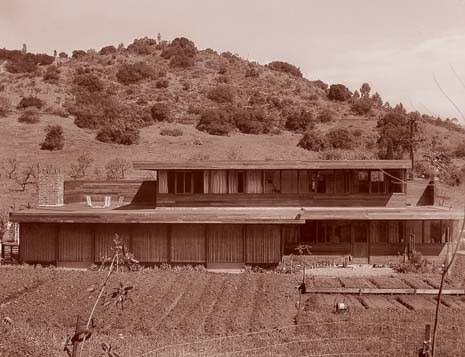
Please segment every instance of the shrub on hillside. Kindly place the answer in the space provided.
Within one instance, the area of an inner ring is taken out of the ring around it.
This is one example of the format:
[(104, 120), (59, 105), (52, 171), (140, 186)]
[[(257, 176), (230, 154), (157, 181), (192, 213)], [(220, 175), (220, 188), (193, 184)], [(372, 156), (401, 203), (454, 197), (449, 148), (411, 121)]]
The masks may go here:
[(155, 103), (150, 109), (153, 120), (158, 121), (166, 121), (169, 117), (170, 113), (170, 109), (167, 103), (158, 102), (160, 103)]
[(166, 79), (159, 79), (161, 80), (157, 80), (155, 84), (156, 88), (160, 89), (164, 89), (169, 87), (169, 81)]
[(153, 68), (143, 62), (140, 62), (132, 64), (124, 64), (121, 66), (116, 74), (116, 77), (119, 82), (126, 85), (136, 83), (144, 79), (151, 78), (155, 78), (156, 74)]
[(364, 115), (368, 114), (371, 110), (373, 103), (370, 99), (366, 98), (362, 98), (354, 101), (351, 106), (351, 110), (356, 114), (360, 115)]
[(18, 73), (31, 73), (36, 72), (38, 68), (37, 64), (36, 64), (25, 59), (20, 59), (16, 61), (9, 61), (6, 65), (6, 70), (11, 73), (17, 74)]
[(147, 55), (153, 53), (156, 49), (157, 44), (156, 40), (146, 37), (138, 39), (134, 39), (133, 43), (128, 46), (127, 49), (130, 52), (136, 53), (140, 55)]
[(137, 144), (139, 141), (139, 135), (140, 133), (138, 129), (122, 126), (124, 125), (108, 125), (101, 128), (97, 133), (96, 139), (102, 142), (109, 143), (114, 143), (124, 145), (128, 145)]
[(65, 140), (62, 127), (59, 125), (50, 125), (45, 129), (46, 135), (44, 140), (41, 144), (41, 149), (44, 150), (56, 151), (57, 150), (62, 150), (64, 146)]
[(40, 109), (45, 105), (44, 101), (36, 97), (30, 96), (28, 97), (23, 97), (20, 101), (17, 106), (17, 109), (23, 109), (31, 107), (36, 107), (34, 108)]
[(262, 109), (237, 109), (233, 111), (233, 118), (236, 126), (240, 132), (248, 134), (256, 134), (267, 133), (271, 129), (269, 123), (269, 119), (266, 114)]
[(326, 91), (328, 88), (328, 84), (327, 84), (324, 82), (320, 80), (316, 80), (311, 82), (312, 83), (316, 86), (324, 91)]
[(248, 78), (258, 78), (259, 76), (259, 71), (253, 66), (249, 66), (246, 71), (245, 73), (245, 77)]
[(39, 122), (40, 120), (39, 114), (37, 109), (33, 107), (31, 107), (27, 109), (18, 117), (18, 122), (23, 123), (30, 124), (34, 124)]
[(325, 139), (321, 132), (318, 131), (313, 129), (306, 132), (305, 133), (297, 145), (298, 146), (304, 149), (311, 151), (319, 151), (324, 150), (327, 146), (327, 144)]
[(342, 128), (335, 128), (328, 131), (325, 136), (326, 141), (331, 148), (336, 149), (352, 149), (354, 145), (353, 137), (350, 132), (346, 129)]
[(210, 89), (207, 94), (207, 97), (211, 100), (218, 103), (232, 103), (234, 100), (234, 92), (233, 87), (224, 84), (220, 84)]
[(321, 110), (317, 117), (317, 121), (318, 121), (321, 123), (325, 123), (333, 121), (335, 118), (335, 112), (329, 108), (324, 108), (326, 109)]
[(66, 59), (64, 58), (68, 58), (68, 54), (64, 52), (61, 52), (58, 54), (59, 58)]
[(24, 53), (22, 51), (12, 50), (12, 51), (4, 49), (0, 51), (0, 58), (8, 61), (6, 66), (6, 70), (11, 73), (31, 73), (36, 71), (38, 66), (51, 65), (54, 61), (54, 57), (46, 54), (42, 54)]
[(117, 99), (103, 92), (78, 91), (75, 96), (74, 102), (66, 106), (69, 113), (75, 116), (75, 124), (81, 128), (95, 129), (104, 126), (120, 117), (123, 109)]
[(296, 77), (303, 77), (302, 73), (299, 68), (293, 65), (286, 62), (278, 61), (273, 61), (266, 66), (272, 70), (281, 72), (289, 74)]
[(197, 53), (197, 49), (194, 43), (186, 38), (182, 37), (173, 40), (169, 45), (165, 47), (160, 56), (166, 59), (170, 59), (170, 67), (177, 67), (186, 68), (194, 66), (194, 58)]
[(160, 132), (160, 135), (163, 136), (171, 136), (176, 137), (181, 136), (183, 135), (183, 131), (181, 129), (177, 128), (162, 128)]
[(117, 52), (117, 50), (114, 45), (110, 45), (102, 48), (101, 49), (99, 52), (99, 55), (108, 55), (113, 54)]
[(7, 97), (0, 97), (0, 117), (4, 117), (8, 115), (11, 110), (11, 104)]
[(87, 55), (86, 51), (82, 50), (74, 50), (72, 53), (72, 58), (75, 59), (80, 59), (86, 57)]
[(312, 113), (305, 110), (299, 110), (291, 113), (287, 116), (285, 124), (286, 129), (297, 132), (301, 132), (305, 131), (309, 129), (313, 129), (314, 125), (313, 117)]
[(73, 83), (85, 89), (90, 92), (100, 92), (104, 89), (104, 85), (103, 83), (97, 75), (90, 73), (79, 73), (74, 76)]
[(43, 76), (43, 80), (47, 82), (53, 83), (57, 83), (59, 79), (60, 71), (57, 66), (53, 65), (49, 65), (51, 66), (48, 66)]
[(351, 98), (352, 94), (349, 89), (345, 86), (341, 84), (332, 84), (329, 89), (328, 95), (327, 96), (329, 100), (344, 101), (348, 100)]
[(206, 132), (213, 135), (227, 135), (234, 129), (235, 125), (233, 117), (230, 111), (220, 108), (210, 109), (203, 111), (196, 129)]
[(464, 158), (465, 156), (465, 142), (460, 142), (453, 151), (453, 155), (458, 158)]

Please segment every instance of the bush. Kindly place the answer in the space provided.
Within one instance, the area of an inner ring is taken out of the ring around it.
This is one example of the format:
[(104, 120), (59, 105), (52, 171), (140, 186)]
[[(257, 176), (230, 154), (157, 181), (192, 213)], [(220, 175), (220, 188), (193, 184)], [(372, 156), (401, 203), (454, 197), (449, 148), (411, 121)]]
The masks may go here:
[(171, 136), (176, 137), (181, 136), (183, 135), (183, 131), (181, 129), (177, 128), (169, 129), (171, 128), (162, 128), (160, 132), (160, 135), (163, 136)]
[(302, 73), (301, 73), (300, 69), (293, 65), (286, 62), (278, 61), (272, 61), (274, 62), (270, 62), (267, 66), (268, 67), (272, 70), (281, 72), (289, 74), (296, 77), (303, 77)]
[(30, 124), (34, 124), (39, 122), (40, 120), (39, 113), (38, 115), (38, 110), (32, 107), (24, 111), (18, 118), (18, 122), (23, 123)]
[(356, 114), (360, 115), (364, 115), (368, 114), (371, 110), (373, 104), (371, 100), (366, 98), (361, 98), (363, 99), (356, 100), (352, 103), (351, 108), (352, 111)]
[(354, 141), (352, 136), (348, 130), (343, 128), (334, 128), (327, 132), (325, 136), (328, 145), (334, 149), (352, 149), (354, 145)]
[(42, 109), (42, 107), (46, 104), (42, 100), (36, 97), (30, 96), (28, 97), (23, 97), (20, 101), (17, 106), (17, 109), (23, 109), (31, 107), (34, 107), (38, 109)]
[(168, 88), (169, 84), (169, 81), (166, 79), (161, 79), (156, 82), (156, 88), (160, 89), (164, 88)]
[(104, 85), (100, 78), (95, 75), (96, 74), (88, 73), (79, 73), (74, 76), (73, 82), (77, 85), (85, 89), (90, 92), (99, 92), (103, 91), (104, 87)]
[(456, 147), (453, 152), (453, 155), (458, 158), (464, 158), (465, 156), (465, 142), (460, 142)]
[(124, 145), (128, 145), (137, 144), (139, 141), (139, 130), (134, 128), (125, 127), (121, 125), (116, 125), (108, 125), (100, 129), (97, 133), (96, 139), (102, 142), (109, 143), (114, 143)]
[(233, 87), (232, 87), (228, 85), (220, 84), (215, 87), (211, 88), (208, 92), (207, 96), (209, 99), (218, 103), (232, 103), (234, 100), (234, 94)]
[(349, 89), (345, 86), (341, 84), (332, 84), (329, 89), (329, 92), (327, 96), (329, 100), (344, 101), (345, 101), (351, 98), (352, 94)]
[(11, 104), (7, 97), (0, 97), (0, 117), (4, 117), (8, 115), (11, 110)]
[(106, 55), (113, 54), (117, 52), (116, 48), (112, 45), (108, 46), (106, 46), (102, 48), (99, 52), (99, 55)]
[(133, 64), (124, 64), (121, 66), (116, 74), (116, 77), (119, 82), (126, 85), (136, 83), (144, 79), (151, 78), (155, 78), (156, 76), (154, 69), (145, 63), (140, 62)]
[(323, 90), (324, 91), (326, 91), (328, 88), (328, 84), (327, 84), (324, 82), (320, 80), (316, 80), (311, 82), (312, 83), (317, 87)]
[(68, 58), (68, 54), (64, 52), (60, 52), (58, 56), (60, 56), (58, 57), (65, 59), (63, 58)]
[(197, 50), (194, 43), (186, 38), (183, 37), (174, 39), (161, 53), (161, 57), (166, 59), (170, 59), (170, 67), (175, 67), (188, 68), (194, 66), (194, 58), (197, 53)]
[(18, 73), (31, 73), (36, 72), (38, 68), (37, 64), (34, 63), (23, 58), (20, 59), (15, 61), (9, 61), (5, 67), (8, 72), (17, 74)]
[(230, 133), (234, 128), (235, 124), (231, 113), (224, 109), (218, 108), (216, 109), (212, 109), (206, 110), (202, 113), (198, 124), (196, 128), (199, 130), (206, 132), (213, 135), (226, 135)]
[(156, 50), (157, 43), (156, 40), (146, 37), (139, 39), (134, 39), (133, 43), (128, 46), (127, 49), (130, 52), (136, 53), (142, 55), (148, 55), (152, 53)]
[(78, 91), (75, 96), (74, 103), (67, 105), (68, 112), (75, 116), (75, 124), (81, 128), (95, 129), (106, 125), (110, 122), (113, 122), (121, 116), (123, 109), (118, 101), (113, 97), (105, 93), (101, 92)]
[(43, 80), (47, 82), (55, 83), (58, 82), (59, 78), (60, 72), (57, 66), (53, 65), (49, 65), (51, 66), (48, 66), (43, 76)]
[(312, 113), (304, 110), (296, 111), (288, 115), (286, 121), (285, 125), (286, 129), (292, 131), (301, 132), (305, 131), (309, 129), (313, 129), (314, 125)]
[(259, 76), (259, 72), (255, 67), (251, 66), (249, 66), (246, 71), (245, 73), (245, 77), (248, 78), (258, 78)]
[(168, 119), (170, 114), (170, 112), (168, 104), (164, 103), (155, 103), (150, 109), (153, 120), (158, 121), (164, 121)]
[(309, 130), (304, 134), (302, 138), (299, 142), (297, 146), (310, 151), (319, 151), (324, 150), (327, 146), (327, 144), (324, 137), (323, 136), (319, 131), (315, 130)]
[(81, 59), (87, 56), (87, 55), (86, 51), (82, 50), (74, 50), (72, 53), (72, 58), (75, 59)]
[(268, 121), (269, 120), (264, 111), (260, 109), (248, 109), (244, 110), (238, 109), (233, 112), (233, 118), (236, 126), (240, 132), (248, 134), (258, 134), (265, 133), (269, 132), (270, 128)]
[(41, 144), (41, 150), (47, 150), (54, 151), (63, 149), (65, 140), (62, 127), (59, 125), (49, 125), (45, 130), (46, 134), (45, 139)]
[(318, 114), (317, 119), (320, 123), (325, 123), (333, 121), (335, 118), (335, 112), (328, 108), (325, 108)]

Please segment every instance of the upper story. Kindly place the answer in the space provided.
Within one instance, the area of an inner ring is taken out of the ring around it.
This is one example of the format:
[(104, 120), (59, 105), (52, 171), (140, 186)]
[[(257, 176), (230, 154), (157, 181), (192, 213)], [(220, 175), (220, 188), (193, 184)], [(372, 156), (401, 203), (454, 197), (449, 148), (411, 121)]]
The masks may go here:
[(235, 206), (244, 207), (302, 206), (309, 207), (324, 207), (337, 206), (341, 207), (364, 206), (399, 207), (406, 205), (407, 177), (407, 170), (411, 168), (410, 160), (350, 160), (328, 161), (320, 160), (316, 161), (258, 161), (196, 162), (171, 163), (167, 162), (133, 162), (134, 169), (156, 171), (155, 202), (157, 207)]

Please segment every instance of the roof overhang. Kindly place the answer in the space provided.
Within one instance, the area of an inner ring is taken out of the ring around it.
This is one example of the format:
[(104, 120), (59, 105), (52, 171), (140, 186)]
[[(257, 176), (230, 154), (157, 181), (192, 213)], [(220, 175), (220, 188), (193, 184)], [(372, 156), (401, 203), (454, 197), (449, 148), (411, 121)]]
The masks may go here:
[(232, 170), (255, 169), (352, 169), (411, 169), (411, 161), (407, 160), (324, 160), (302, 161), (290, 161), (286, 160), (276, 161), (266, 161), (206, 161), (166, 162), (144, 161), (137, 161), (133, 162), (133, 168), (143, 170), (215, 170), (228, 169)]
[(243, 224), (303, 224), (307, 220), (459, 220), (463, 219), (463, 212), (459, 210), (433, 206), (421, 206), (396, 208), (376, 207), (327, 207), (323, 208), (311, 207), (302, 207), (245, 208), (231, 207), (205, 208), (147, 208), (121, 207), (117, 209), (107, 208), (103, 209), (86, 207), (82, 204), (71, 204), (56, 208), (38, 208), (13, 213), (9, 216), (11, 221), (21, 223), (143, 223), (176, 223)]

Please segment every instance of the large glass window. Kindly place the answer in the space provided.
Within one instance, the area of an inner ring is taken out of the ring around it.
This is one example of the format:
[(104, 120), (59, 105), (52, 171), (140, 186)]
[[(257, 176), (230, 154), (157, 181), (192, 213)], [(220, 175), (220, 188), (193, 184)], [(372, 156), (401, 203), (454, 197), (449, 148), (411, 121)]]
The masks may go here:
[(298, 178), (298, 171), (296, 170), (282, 170), (281, 173), (281, 192), (284, 193), (298, 193), (299, 191)]
[(385, 191), (385, 186), (384, 173), (381, 171), (371, 171), (370, 174), (371, 192), (374, 193), (384, 193)]
[(280, 170), (265, 170), (264, 173), (264, 183), (265, 193), (280, 193), (281, 191), (281, 174)]
[(202, 171), (168, 171), (167, 178), (168, 189), (168, 193), (186, 194), (191, 193), (204, 193), (204, 175)]

